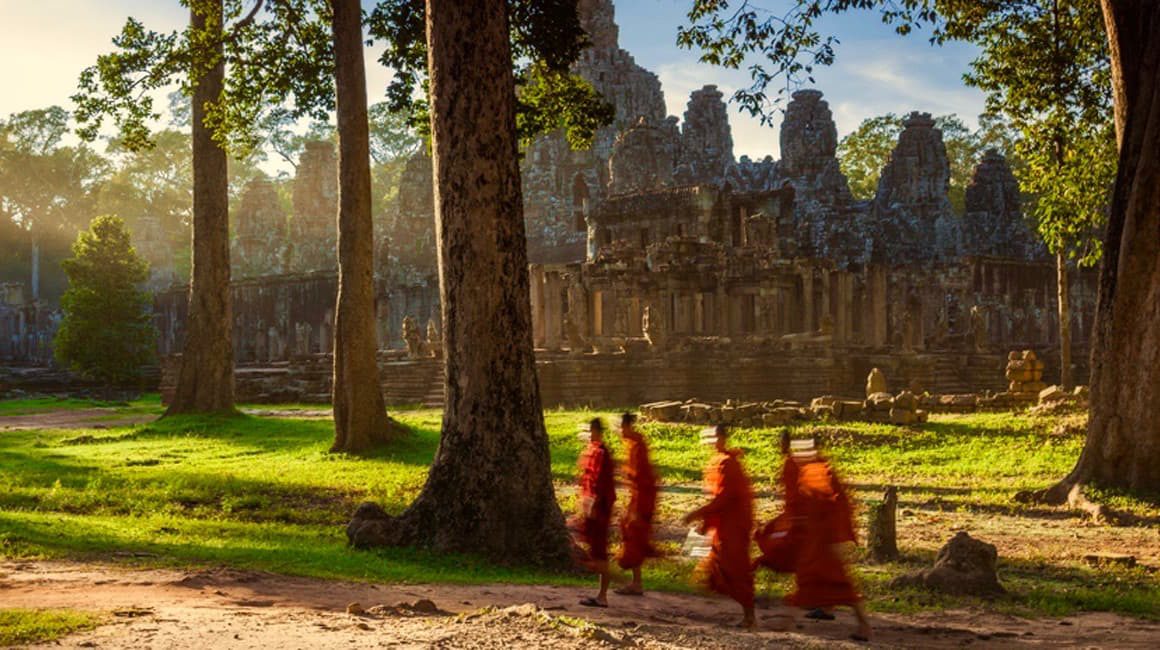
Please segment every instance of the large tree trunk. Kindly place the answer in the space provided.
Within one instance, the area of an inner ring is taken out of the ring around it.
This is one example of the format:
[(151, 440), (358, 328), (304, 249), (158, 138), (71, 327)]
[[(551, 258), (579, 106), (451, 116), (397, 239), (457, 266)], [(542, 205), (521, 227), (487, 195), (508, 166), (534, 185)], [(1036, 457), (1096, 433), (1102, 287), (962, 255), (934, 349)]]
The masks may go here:
[(366, 84), (360, 0), (333, 0), (333, 39), (336, 61), (337, 120), (339, 136), (339, 209), (337, 218), (339, 278), (335, 325), (333, 381), (333, 402), (335, 437), (332, 451), (359, 452), (387, 438), (388, 422), (379, 377), (375, 320), (373, 222)]
[(1108, 487), (1160, 492), (1160, 370), (1160, 247), (1160, 37), (1160, 3), (1137, 0), (1102, 0), (1111, 53), (1117, 134), (1120, 142), (1119, 165), (1105, 238), (1092, 351), (1091, 406), (1086, 444), (1074, 471), (1060, 484), (1048, 492), (1048, 499), (1060, 499), (1075, 486), (1089, 482)]
[(208, 104), (219, 101), (224, 83), (224, 66), (220, 38), (223, 22), (222, 1), (196, 3), (207, 11), (203, 14), (191, 8), (191, 23), (194, 31), (216, 35), (217, 45), (203, 55), (214, 59), (214, 64), (199, 78), (193, 80), (192, 118), (193, 194), (192, 272), (186, 333), (175, 393), (166, 414), (229, 412), (234, 411), (234, 369), (233, 364), (228, 217), (228, 181), (226, 152), (213, 138), (212, 130), (205, 122)]
[(1060, 361), (1060, 386), (1068, 390), (1073, 389), (1072, 366), (1072, 355), (1069, 298), (1070, 284), (1066, 258), (1062, 250), (1056, 254), (1057, 274), (1057, 292), (1059, 327)]
[(440, 445), (423, 490), (411, 507), (394, 523), (391, 543), (428, 546), (443, 550), (480, 553), (499, 560), (557, 565), (568, 561), (568, 536), (553, 489), (548, 445), (534, 363), (527, 256), (515, 130), (515, 97), (505, 0), (427, 0), (427, 33), (444, 348), (446, 401)]

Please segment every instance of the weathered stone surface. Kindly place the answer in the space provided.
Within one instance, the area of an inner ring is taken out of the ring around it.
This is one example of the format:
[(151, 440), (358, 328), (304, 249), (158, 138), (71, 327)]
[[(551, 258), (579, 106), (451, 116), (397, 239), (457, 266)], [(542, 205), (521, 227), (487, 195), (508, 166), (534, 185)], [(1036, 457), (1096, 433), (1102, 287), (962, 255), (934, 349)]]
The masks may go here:
[(1042, 243), (1035, 236), (1024, 219), (1021, 210), (1022, 199), (1018, 182), (1003, 155), (995, 149), (988, 149), (975, 169), (971, 182), (965, 190), (964, 251), (969, 254), (1030, 259), (1044, 258), (1046, 252)]
[(913, 261), (957, 256), (961, 247), (961, 232), (958, 218), (953, 212), (947, 193), (950, 170), (942, 135), (929, 113), (912, 112), (904, 121), (904, 128), (889, 161), (881, 174), (873, 208), (878, 226), (875, 261), (901, 257)]
[(332, 271), (337, 268), (336, 243), (337, 239), (336, 224), (338, 201), (337, 172), (337, 159), (334, 143), (327, 141), (308, 141), (300, 159), (293, 187), (293, 216), (290, 222), (290, 269), (297, 272)]
[(867, 377), (865, 393), (867, 397), (877, 393), (885, 393), (888, 391), (886, 378), (880, 369), (875, 367), (871, 371)]
[(733, 143), (726, 105), (721, 92), (713, 85), (707, 85), (691, 94), (682, 125), (680, 153), (678, 162), (677, 183), (684, 184), (713, 183), (725, 178), (727, 170), (734, 164)]
[(888, 486), (885, 491), (881, 502), (871, 505), (867, 539), (867, 547), (870, 558), (876, 562), (888, 562), (896, 560), (899, 556), (896, 531), (897, 487)]
[(922, 586), (933, 590), (956, 595), (993, 596), (1006, 592), (997, 579), (997, 551), (994, 545), (975, 539), (965, 532), (959, 532), (940, 550), (932, 568), (924, 571), (895, 579), (892, 584), (904, 586)]
[(287, 219), (274, 185), (265, 177), (252, 179), (243, 191), (240, 203), (233, 215), (236, 233), (231, 261), (233, 277), (244, 278), (281, 274), (285, 269), (285, 258), (287, 246)]

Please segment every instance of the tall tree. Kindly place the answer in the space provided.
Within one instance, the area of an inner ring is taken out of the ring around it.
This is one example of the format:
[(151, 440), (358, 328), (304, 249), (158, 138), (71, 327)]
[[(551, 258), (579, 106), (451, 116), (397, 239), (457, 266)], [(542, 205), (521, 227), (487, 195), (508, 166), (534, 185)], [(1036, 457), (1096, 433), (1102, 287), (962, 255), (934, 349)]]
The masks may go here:
[(234, 411), (234, 367), (232, 337), (232, 308), (230, 290), (229, 211), (228, 163), (225, 149), (215, 138), (208, 116), (214, 105), (221, 101), (225, 82), (225, 66), (223, 40), (224, 9), (221, 0), (191, 4), (191, 39), (203, 45), (202, 53), (191, 61), (192, 106), (193, 228), (189, 306), (182, 357), (175, 392), (165, 415), (188, 413), (229, 412)]
[(582, 107), (539, 120), (556, 128), (576, 124), (590, 136), (609, 116), (606, 103), (588, 87), (567, 79), (567, 68), (578, 56), (584, 41), (575, 0), (527, 1), (484, 0), (468, 3), (451, 0), (399, 0), (380, 4), (371, 23), (390, 41), (383, 61), (398, 71), (391, 98), (405, 108), (426, 70), (434, 171), (446, 398), (440, 445), (421, 494), (403, 514), (391, 521), (385, 541), (395, 544), (431, 546), (444, 550), (474, 552), (511, 562), (561, 564), (568, 560), (567, 532), (553, 489), (548, 446), (533, 356), (527, 250), (520, 181), (517, 111), (527, 114), (536, 107), (518, 103), (513, 61), (525, 58), (540, 62), (542, 73), (559, 78), (561, 87), (581, 88)]
[[(1042, 495), (1051, 501), (1078, 500), (1084, 483), (1134, 490), (1160, 491), (1160, 373), (1154, 371), (1160, 361), (1160, 196), (1160, 37), (1160, 3), (1138, 0), (1101, 0), (1111, 71), (1119, 159), (1105, 234), (1092, 350), (1091, 407), (1085, 449), (1071, 474)], [(766, 92), (773, 81), (783, 77), (789, 85), (812, 73), (813, 66), (833, 63), (837, 38), (821, 34), (815, 24), (823, 14), (874, 8), (903, 35), (922, 23), (935, 26), (935, 42), (953, 38), (955, 21), (968, 23), (997, 3), (981, 3), (974, 0), (797, 0), (785, 14), (771, 14), (746, 4), (734, 10), (721, 0), (694, 0), (688, 16), (691, 24), (679, 32), (679, 43), (701, 49), (706, 62), (737, 67), (753, 54), (765, 60), (750, 66), (753, 84), (733, 96), (747, 109), (769, 120), (772, 100)], [(1002, 2), (1016, 8), (1033, 0)]]
[(331, 451), (361, 452), (388, 436), (388, 421), (381, 388), (377, 357), (374, 281), (374, 238), (372, 214), (371, 160), (361, 8), (358, 0), (331, 0), (339, 145), (338, 282), (333, 363), (333, 409), (336, 435)]
[(1025, 0), (973, 8), (969, 16), (953, 16), (946, 24), (946, 36), (979, 44), (981, 50), (965, 80), (987, 92), (987, 110), (1006, 117), (1021, 136), (1015, 145), (1025, 166), (1020, 175), (1022, 189), (1031, 200), (1029, 212), (1056, 262), (1060, 355), (1060, 383), (1066, 388), (1073, 386), (1069, 299), (1069, 266), (1074, 263), (1089, 267), (1099, 261), (1099, 240), (1115, 170), (1115, 155), (1107, 45), (1098, 5), (1086, 0)]
[[(243, 0), (189, 0), (191, 26), (184, 32), (163, 33), (149, 30), (131, 17), (114, 41), (116, 52), (100, 56), (96, 65), (82, 72), (79, 93), (75, 96), (82, 137), (95, 138), (105, 117), (111, 115), (125, 145), (134, 149), (151, 146), (149, 122), (155, 118), (152, 94), (177, 82), (192, 99), (193, 207), (192, 277), (183, 356), (175, 393), (166, 415), (196, 412), (230, 412), (234, 410), (232, 335), (228, 230), (229, 182), (226, 149), (229, 145), (243, 158), (257, 142), (255, 128), (264, 112), (292, 97), (297, 114), (324, 115), (331, 105), (327, 76), (332, 64), (328, 40), (319, 25), (303, 20), (309, 0), (254, 1), (248, 8)], [(232, 76), (225, 77), (227, 62)]]

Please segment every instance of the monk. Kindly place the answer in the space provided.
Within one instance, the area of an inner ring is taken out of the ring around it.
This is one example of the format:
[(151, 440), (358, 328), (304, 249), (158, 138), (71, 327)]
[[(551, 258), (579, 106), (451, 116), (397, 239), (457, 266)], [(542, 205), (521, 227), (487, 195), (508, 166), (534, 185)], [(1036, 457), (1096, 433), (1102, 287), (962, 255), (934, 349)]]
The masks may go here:
[(615, 494), (614, 461), (603, 440), (603, 424), (599, 418), (593, 418), (586, 433), (588, 443), (580, 458), (579, 503), (580, 511), (577, 526), (580, 539), (588, 548), (584, 564), (599, 575), (599, 591), (596, 597), (585, 598), (579, 604), (591, 607), (608, 607), (607, 595), (610, 579), (608, 559), (608, 539)]
[(741, 451), (727, 448), (728, 431), (723, 424), (702, 432), (702, 443), (714, 445), (716, 452), (705, 470), (705, 489), (711, 501), (683, 518), (686, 524), (700, 520), (702, 534), (711, 533), (711, 546), (709, 554), (696, 571), (706, 582), (709, 589), (727, 596), (736, 601), (743, 609), (742, 627), (755, 627), (753, 568), (750, 560), (749, 551), (753, 522), (753, 496), (751, 487), (739, 460)]
[(762, 555), (755, 561), (754, 567), (763, 566), (777, 573), (792, 573), (801, 542), (802, 520), (798, 503), (798, 467), (791, 454), (791, 440), (788, 430), (783, 430), (780, 437), (780, 449), (783, 456), (783, 466), (780, 482), (784, 503), (783, 512), (757, 531), (755, 538)]
[(643, 595), (642, 566), (647, 557), (655, 557), (657, 553), (651, 542), (653, 517), (655, 512), (657, 497), (657, 480), (655, 471), (650, 461), (648, 447), (641, 433), (635, 429), (636, 416), (631, 413), (623, 413), (620, 422), (620, 431), (626, 454), (626, 461), (623, 467), (622, 476), (629, 490), (629, 502), (620, 521), (622, 548), (617, 564), (624, 570), (632, 570), (632, 582), (616, 590), (621, 595)]
[(851, 578), (842, 553), (841, 545), (856, 542), (852, 507), (845, 488), (828, 463), (818, 455), (812, 444), (795, 449), (794, 457), (798, 465), (798, 507), (802, 517), (802, 538), (795, 568), (795, 591), (786, 598), (788, 604), (808, 609), (825, 612), (836, 606), (851, 606), (858, 620), (858, 628), (852, 639), (868, 642), (872, 632), (861, 596)]

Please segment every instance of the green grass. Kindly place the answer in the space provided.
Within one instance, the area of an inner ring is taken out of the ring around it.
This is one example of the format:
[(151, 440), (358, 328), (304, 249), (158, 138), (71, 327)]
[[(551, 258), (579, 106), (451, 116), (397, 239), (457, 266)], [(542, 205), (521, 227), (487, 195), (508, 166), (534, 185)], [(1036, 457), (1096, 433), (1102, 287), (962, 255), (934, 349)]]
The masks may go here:
[[(411, 430), (407, 438), (364, 457), (327, 453), (333, 432), (330, 420), (293, 417), (293, 410), (277, 406), (287, 417), (234, 416), (173, 418), (134, 427), (0, 431), (0, 556), (97, 559), (176, 567), (218, 564), (314, 577), (396, 582), (523, 583), (587, 584), (589, 577), (490, 564), (480, 559), (405, 549), (359, 552), (346, 548), (343, 528), (358, 502), (374, 500), (392, 512), (401, 512), (420, 490), (437, 445), (441, 413), (433, 410), (396, 410), (393, 414)], [(1043, 486), (1066, 473), (1083, 446), (1080, 435), (1055, 433), (1055, 420), (1006, 414), (939, 416), (920, 428), (854, 423), (800, 426), (797, 433), (815, 435), (862, 498), (876, 494), (888, 483), (901, 486), (903, 506), (936, 517), (947, 512), (999, 522), (991, 528), (1014, 538), (1038, 526), (1043, 510), (1016, 504), (1010, 498), (1016, 490)], [(937, 543), (915, 542), (903, 563), (860, 569), (873, 610), (906, 611), (973, 605), (1015, 613), (1060, 615), (1090, 609), (1159, 618), (1160, 581), (1146, 570), (1096, 571), (1072, 561), (1041, 561), (1026, 554), (1003, 559), (1002, 576), (1012, 594), (989, 603), (892, 589), (887, 584), (895, 575), (930, 565)], [(679, 517), (700, 499), (699, 482), (708, 450), (697, 443), (697, 426), (649, 424), (644, 428), (664, 484), (660, 514), (667, 549), (676, 550)], [(581, 445), (575, 434), (580, 424), (597, 415), (612, 423), (614, 412), (553, 410), (544, 413), (552, 451), (552, 468), (563, 508), (574, 508), (574, 474)], [(776, 430), (737, 431), (733, 443), (747, 451), (743, 459), (757, 489), (766, 496), (780, 469)], [(675, 557), (648, 565), (650, 586), (668, 590), (689, 591), (690, 564)], [(1120, 496), (1115, 505), (1155, 519), (1156, 504)], [(155, 396), (117, 409), (161, 412)], [(786, 581), (761, 574), (759, 589), (781, 593)], [(940, 544), (957, 525), (950, 516), (935, 532)], [(618, 437), (612, 434), (609, 445), (619, 454)], [(20, 409), (36, 408), (26, 400)]]
[(99, 408), (116, 409), (117, 416), (154, 413), (160, 414), (161, 410), (158, 394), (146, 394), (129, 402), (110, 402), (92, 399), (57, 397), (40, 397), (10, 400), (0, 400), (0, 426), (3, 426), (3, 417), (25, 415), (58, 411), (68, 411)]
[(51, 641), (73, 633), (94, 628), (101, 622), (101, 616), (93, 613), (71, 610), (0, 609), (0, 646), (12, 646)]

